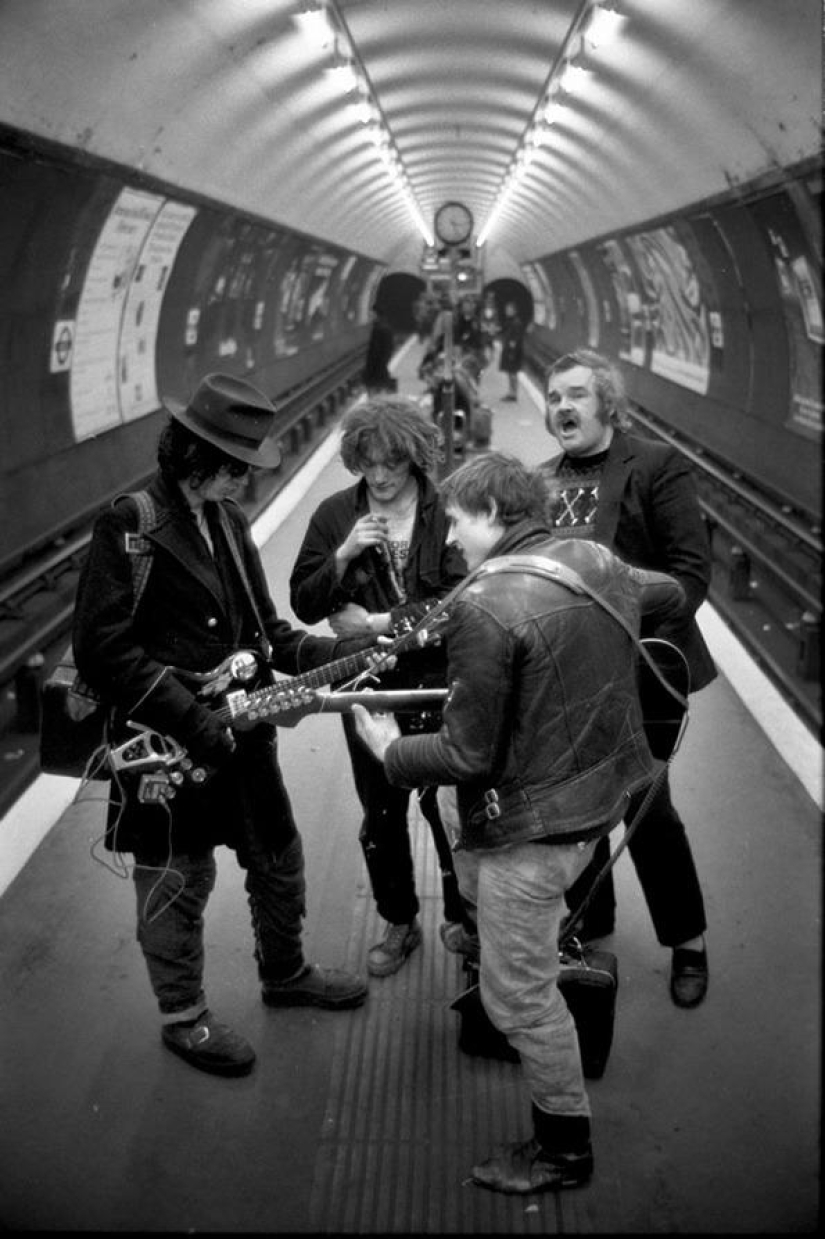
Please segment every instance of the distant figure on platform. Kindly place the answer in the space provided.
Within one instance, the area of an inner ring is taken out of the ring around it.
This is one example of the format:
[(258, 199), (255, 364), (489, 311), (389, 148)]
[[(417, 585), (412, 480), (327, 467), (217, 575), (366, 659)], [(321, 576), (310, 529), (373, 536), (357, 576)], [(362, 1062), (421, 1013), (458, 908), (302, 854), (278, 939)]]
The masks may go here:
[(628, 567), (604, 547), (581, 541), (552, 539), (541, 478), (515, 459), (492, 451), (460, 467), (440, 485), (453, 539), (462, 548), (472, 579), (450, 605), (447, 638), (449, 694), (438, 733), (403, 737), (393, 719), (355, 707), (357, 731), (384, 766), (391, 785), (403, 788), (428, 783), (457, 787), (459, 830), (455, 860), (462, 890), (477, 909), (481, 1000), (491, 1021), (519, 1053), (532, 1104), (533, 1138), (504, 1145), (470, 1171), (475, 1182), (498, 1192), (523, 1194), (574, 1187), (590, 1179), (593, 1168), (589, 1104), (574, 1021), (559, 988), (559, 930), (565, 908), (564, 894), (589, 861), (596, 841), (620, 821), (628, 794), (648, 784), (653, 772), (634, 676), (633, 638), (643, 609), (668, 613), (681, 604), (681, 587), (668, 576)]
[(503, 401), (518, 401), (518, 376), (523, 364), (523, 353), (525, 328), (519, 316), (514, 302), (508, 301), (505, 305), (504, 318), (502, 323), (500, 335), (501, 349), (498, 368), (508, 376), (508, 392), (502, 397)]
[[(673, 447), (629, 434), (631, 424), (621, 374), (602, 354), (581, 348), (552, 364), (545, 378), (546, 426), (563, 451), (540, 467), (551, 485), (553, 523), (560, 536), (592, 539), (608, 547), (628, 563), (668, 573), (683, 586), (686, 601), (680, 612), (665, 622), (644, 625), (643, 635), (665, 638), (681, 650), (689, 665), (691, 691), (699, 690), (715, 679), (716, 669), (694, 616), (706, 597), (711, 575), (710, 550), (688, 461)], [(685, 828), (671, 800), (668, 778), (633, 835), (629, 847), (660, 944), (672, 948), (671, 995), (676, 1006), (692, 1007), (703, 1001), (708, 985), (708, 966), (704, 937), (706, 921), (702, 892)], [(592, 939), (614, 931), (615, 897), (611, 874), (598, 890), (588, 910), (581, 936)], [(607, 859), (607, 844), (599, 843), (592, 867), (569, 894), (571, 909), (582, 902), (595, 875)], [(629, 825), (643, 800), (644, 792), (633, 796), (625, 821)]]
[(493, 359), (495, 342), (500, 332), (500, 320), (494, 294), (489, 290), (485, 295), (480, 317), (482, 339), (487, 365)]
[[(133, 852), (138, 938), (159, 1008), (163, 1044), (194, 1067), (220, 1076), (240, 1075), (251, 1071), (256, 1057), (251, 1045), (212, 1014), (204, 988), (204, 912), (216, 879), (215, 847), (230, 846), (245, 874), (263, 1002), (270, 1006), (352, 1007), (363, 1003), (368, 989), (359, 976), (306, 963), (302, 946), (305, 887), (302, 845), (278, 763), (276, 729), (268, 723), (222, 722), (203, 694), (225, 688), (211, 672), (241, 648), (256, 652), (259, 676), (243, 687), (274, 682), (270, 667), (293, 676), (369, 645), (311, 636), (277, 616), (245, 514), (233, 499), (254, 466), (276, 467), (281, 453), (269, 434), (276, 412), (267, 398), (247, 382), (224, 374), (205, 376), (187, 405), (167, 399), (169, 419), (158, 444), (158, 470), (147, 491), (156, 518), (150, 533), (139, 537), (137, 502), (123, 498), (98, 518), (79, 587), (72, 635), (80, 675), (114, 710), (114, 735), (132, 718), (175, 739), (210, 777), (204, 786), (186, 780), (171, 798), (145, 798), (137, 774), (114, 780), (104, 845), (116, 855)], [(133, 557), (151, 556), (141, 601), (132, 615)]]
[(394, 350), (394, 335), (390, 324), (382, 307), (376, 303), (372, 308), (372, 325), (363, 375), (363, 379), (368, 395), (383, 392), (394, 392), (397, 388), (397, 380), (390, 373), (389, 366)]
[[(290, 578), (291, 607), (302, 622), (312, 625), (326, 619), (338, 635), (401, 635), (466, 574), (462, 552), (446, 543), (447, 520), (431, 479), (440, 455), (440, 431), (411, 401), (400, 397), (378, 396), (349, 410), (342, 423), (341, 461), (360, 480), (322, 501), (311, 519)], [(381, 978), (397, 971), (420, 942), (419, 907), (408, 828), (409, 790), (390, 786), (381, 767), (358, 740), (353, 717), (343, 715), (343, 725), (363, 815), (359, 836), (378, 913), (388, 923), (384, 938), (369, 949), (368, 972)], [(392, 689), (444, 686), (446, 657), (440, 646), (399, 655), (396, 669), (381, 676), (381, 687)], [(447, 924), (460, 923), (462, 912), (449, 846), (440, 820), (434, 788), (421, 783), (420, 807), (430, 826), (439, 856)], [(404, 731), (425, 730), (440, 726), (440, 711), (431, 716), (399, 715)]]
[(463, 295), (454, 318), (453, 337), (457, 358), (463, 359), (477, 380), (485, 363), (486, 358), (481, 323), (477, 310), (475, 297), (469, 295)]

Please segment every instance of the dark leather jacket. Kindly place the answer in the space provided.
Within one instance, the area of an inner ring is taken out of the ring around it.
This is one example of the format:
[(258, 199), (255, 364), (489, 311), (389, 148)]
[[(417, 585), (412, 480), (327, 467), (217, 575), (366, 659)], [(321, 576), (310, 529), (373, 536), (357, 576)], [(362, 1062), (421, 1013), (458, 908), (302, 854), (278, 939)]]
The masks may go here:
[(546, 528), (526, 521), (507, 532), (480, 573), (451, 606), (447, 638), (449, 694), (438, 734), (402, 738), (390, 744), (384, 761), (390, 782), (409, 787), (430, 783), (457, 784), (462, 833), (459, 846), (476, 849), (527, 841), (574, 842), (604, 834), (622, 818), (630, 794), (649, 782), (655, 769), (644, 734), (636, 681), (634, 644), (622, 625), (586, 594), (527, 571), (511, 571), (514, 553), (536, 555), (572, 569), (612, 604), (637, 632), (642, 612), (665, 616), (684, 605), (684, 590), (671, 577), (626, 566), (604, 547), (584, 540), (554, 539)]

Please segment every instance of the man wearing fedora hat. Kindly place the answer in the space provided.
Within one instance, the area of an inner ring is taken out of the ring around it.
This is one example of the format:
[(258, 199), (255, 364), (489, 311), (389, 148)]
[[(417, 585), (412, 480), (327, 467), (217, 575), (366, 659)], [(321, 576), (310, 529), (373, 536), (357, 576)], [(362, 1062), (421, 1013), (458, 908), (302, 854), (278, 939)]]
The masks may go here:
[[(312, 1005), (336, 1009), (357, 1006), (366, 999), (366, 985), (358, 975), (305, 962), (300, 927), (306, 906), (302, 845), (278, 763), (276, 728), (267, 722), (230, 730), (204, 700), (188, 675), (208, 673), (241, 648), (258, 653), (263, 684), (273, 681), (270, 667), (294, 676), (370, 645), (372, 638), (338, 640), (310, 635), (277, 616), (244, 512), (232, 499), (251, 466), (276, 467), (281, 454), (270, 434), (276, 414), (272, 403), (246, 380), (212, 373), (203, 379), (188, 404), (164, 400), (170, 419), (159, 439), (157, 472), (147, 489), (154, 517), (141, 535), (136, 501), (123, 497), (98, 518), (78, 590), (73, 637), (79, 675), (113, 708), (114, 727), (130, 718), (173, 737), (210, 776), (204, 787), (185, 780), (171, 799), (141, 800), (126, 780), (114, 782), (104, 844), (113, 853), (131, 852), (138, 909), (137, 934), (160, 1010), (162, 1042), (191, 1065), (217, 1075), (240, 1075), (252, 1070), (256, 1054), (245, 1039), (212, 1016), (204, 990), (203, 914), (216, 877), (214, 850), (220, 843), (233, 849), (245, 873), (263, 1001), (270, 1006)], [(137, 609), (133, 611), (131, 556), (150, 554), (150, 568)]]

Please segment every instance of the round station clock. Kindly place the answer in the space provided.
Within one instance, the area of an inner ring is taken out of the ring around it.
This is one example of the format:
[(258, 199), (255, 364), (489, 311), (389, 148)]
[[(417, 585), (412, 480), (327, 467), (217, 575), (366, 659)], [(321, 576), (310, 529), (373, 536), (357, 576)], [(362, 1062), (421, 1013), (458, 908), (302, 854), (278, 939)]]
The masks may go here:
[(434, 223), (436, 235), (441, 242), (448, 245), (458, 245), (464, 243), (471, 236), (473, 228), (473, 217), (471, 212), (463, 203), (456, 201), (447, 201), (435, 212)]

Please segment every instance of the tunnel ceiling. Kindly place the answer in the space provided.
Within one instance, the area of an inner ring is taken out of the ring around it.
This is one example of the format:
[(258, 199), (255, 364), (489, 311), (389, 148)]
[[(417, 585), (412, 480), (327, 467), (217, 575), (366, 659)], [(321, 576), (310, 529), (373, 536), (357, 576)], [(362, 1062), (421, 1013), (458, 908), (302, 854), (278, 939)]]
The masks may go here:
[[(146, 174), (379, 259), (393, 269), (418, 271), (424, 242), (413, 211), (432, 229), (434, 210), (449, 199), (468, 205), (479, 233), (497, 209), (484, 250), (487, 279), (518, 274), (519, 263), (658, 216), (780, 171), (820, 150), (822, 10), (819, 0), (607, 0), (623, 16), (612, 42), (595, 46), (587, 34), (593, 0), (324, 0), (331, 32), (313, 42), (299, 11), (319, 4), (289, 0), (0, 0), (0, 122), (141, 170)], [(361, 77), (360, 92), (345, 93), (330, 67), (350, 60)], [(567, 62), (586, 71), (579, 83), (554, 95)], [(542, 122), (549, 94), (559, 106), (550, 124)], [(516, 163), (522, 164), (504, 199), (499, 194)], [(355, 104), (366, 103), (373, 121), (360, 120)]]

